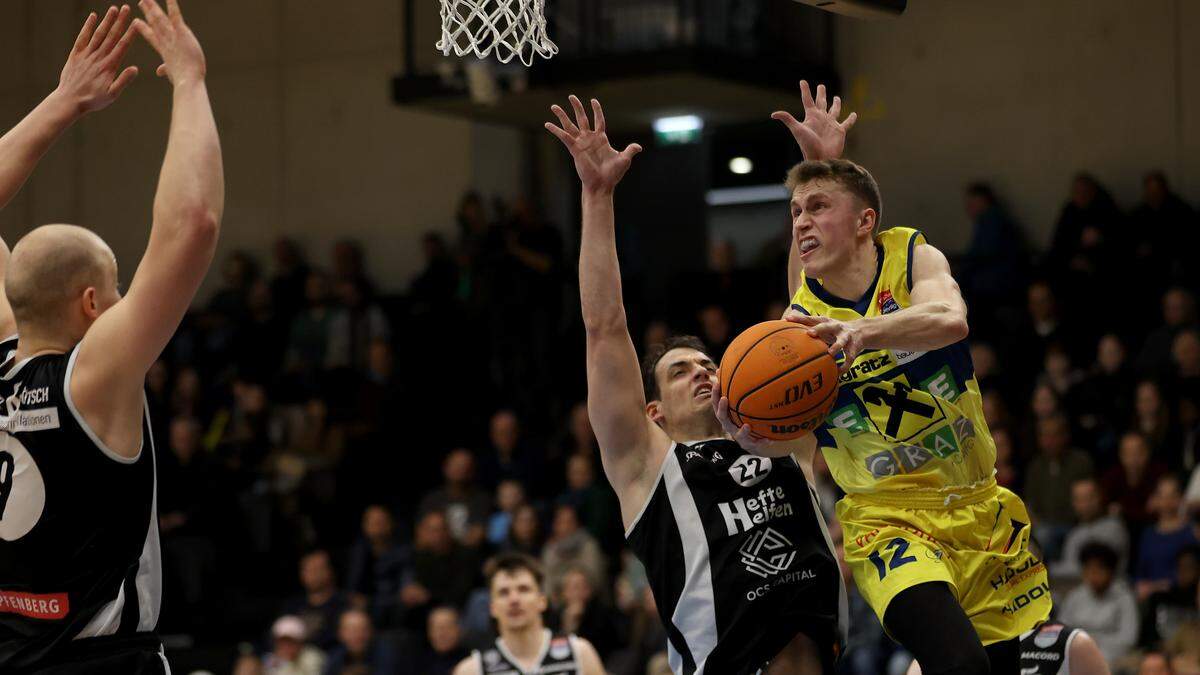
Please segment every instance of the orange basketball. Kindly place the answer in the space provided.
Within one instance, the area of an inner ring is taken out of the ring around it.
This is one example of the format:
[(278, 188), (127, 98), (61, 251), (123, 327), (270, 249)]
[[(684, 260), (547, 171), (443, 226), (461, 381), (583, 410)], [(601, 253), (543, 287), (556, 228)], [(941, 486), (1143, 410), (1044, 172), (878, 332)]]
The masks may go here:
[(805, 327), (784, 320), (773, 320), (752, 326), (737, 337), (724, 353), (720, 366), (720, 390), (729, 401), (731, 419), (736, 425), (748, 424), (756, 435), (775, 440), (789, 440), (801, 437), (821, 424), (835, 402), (838, 384), (838, 368), (825, 343), (809, 335)]

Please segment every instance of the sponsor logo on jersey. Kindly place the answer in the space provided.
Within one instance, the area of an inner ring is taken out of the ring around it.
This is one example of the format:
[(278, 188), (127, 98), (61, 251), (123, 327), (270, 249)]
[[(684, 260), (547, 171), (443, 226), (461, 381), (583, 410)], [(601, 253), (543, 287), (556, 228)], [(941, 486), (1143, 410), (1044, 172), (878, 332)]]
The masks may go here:
[(806, 580), (811, 580), (816, 578), (816, 574), (810, 569), (803, 569), (785, 573), (775, 577), (769, 582), (758, 586), (746, 592), (746, 600), (753, 601), (765, 596), (777, 588), (784, 585), (795, 583)]
[(698, 459), (702, 460), (703, 456), (698, 452), (694, 450), (690, 450), (685, 453), (685, 461), (690, 461), (694, 459)]
[(901, 309), (890, 290), (884, 289), (878, 294), (878, 307), (881, 314), (888, 314), (897, 311)]
[(1042, 582), (1026, 592), (1020, 594), (1010, 600), (1002, 609), (1002, 614), (1014, 614), (1022, 610), (1036, 600), (1045, 596), (1049, 596), (1050, 592), (1048, 582)]
[(1006, 566), (1004, 570), (996, 575), (990, 582), (991, 586), (994, 590), (999, 590), (1003, 587), (1008, 586), (1010, 587), (1020, 583), (1040, 570), (1043, 566), (1042, 562), (1035, 556), (1031, 555), (1022, 564), (1014, 566)]
[(714, 451), (711, 456), (710, 461), (714, 463), (724, 461), (723, 457), (719, 451)]
[(1034, 636), (1033, 641), (1034, 645), (1042, 649), (1045, 649), (1053, 645), (1058, 639), (1063, 627), (1061, 624), (1051, 624), (1053, 625), (1043, 626)]
[(819, 391), (823, 385), (823, 376), (819, 371), (811, 378), (801, 383), (792, 386), (785, 389), (783, 399), (775, 402), (769, 405), (769, 409), (773, 410), (797, 403), (810, 396), (816, 391)]
[(49, 387), (44, 387), (22, 390), (23, 383), (18, 383), (12, 394), (5, 399), (5, 415), (0, 415), (0, 430), (12, 433), (59, 428), (60, 424), (57, 407), (51, 407), (26, 410), (22, 406), (43, 404), (49, 401)]
[(495, 650), (490, 650), (483, 654), (483, 659), (487, 667), (492, 668), (499, 664), (501, 660), (501, 655)]
[(751, 455), (743, 455), (733, 462), (728, 470), (733, 480), (744, 487), (753, 487), (766, 478), (772, 469), (772, 462), (770, 458)]
[(572, 652), (567, 638), (555, 638), (551, 643), (549, 651), (549, 655), (552, 659), (561, 660), (568, 658)]
[(765, 579), (776, 575), (789, 569), (796, 557), (797, 553), (792, 542), (771, 527), (767, 527), (749, 535), (739, 549), (740, 559), (747, 571)]
[(928, 352), (922, 351), (908, 351), (892, 350), (892, 354), (897, 365), (904, 365), (913, 361), (925, 355)]
[(839, 409), (833, 412), (828, 419), (828, 424), (846, 431), (855, 436), (869, 431), (870, 429), (867, 422), (856, 406), (850, 405)]
[(845, 383), (858, 378), (860, 375), (864, 375), (872, 373), (890, 365), (891, 359), (891, 355), (884, 351), (880, 356), (864, 358), (860, 357), (847, 371), (841, 374), (838, 382)]
[(9, 591), (0, 591), (0, 613), (7, 613), (16, 614), (30, 618), (44, 620), (57, 620), (65, 618), (69, 611), (68, 593), (37, 594)]
[(22, 407), (47, 403), (49, 400), (49, 386), (22, 390), (23, 383), (17, 383), (14, 389), (13, 394), (6, 398), (7, 415), (11, 416)]
[(761, 489), (755, 497), (734, 499), (732, 502), (720, 503), (718, 507), (723, 517), (730, 536), (749, 531), (757, 526), (778, 518), (794, 515), (793, 505), (787, 501), (784, 489), (780, 487)]

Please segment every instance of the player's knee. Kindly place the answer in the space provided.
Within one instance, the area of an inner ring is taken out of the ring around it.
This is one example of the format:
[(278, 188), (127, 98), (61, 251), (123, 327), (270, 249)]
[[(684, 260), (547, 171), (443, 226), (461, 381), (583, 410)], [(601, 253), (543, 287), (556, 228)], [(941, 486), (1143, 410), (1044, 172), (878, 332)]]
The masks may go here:
[(990, 661), (982, 644), (977, 641), (964, 641), (957, 644), (934, 659), (928, 659), (929, 663), (921, 662), (920, 664), (923, 675), (990, 675)]

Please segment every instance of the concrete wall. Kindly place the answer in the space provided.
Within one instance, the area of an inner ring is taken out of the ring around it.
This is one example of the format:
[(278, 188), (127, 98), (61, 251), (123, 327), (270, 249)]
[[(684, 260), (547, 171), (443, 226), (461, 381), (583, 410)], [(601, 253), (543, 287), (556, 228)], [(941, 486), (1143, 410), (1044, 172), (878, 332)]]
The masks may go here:
[(1200, 200), (1200, 44), (1190, 38), (1200, 32), (1200, 3), (1189, 0), (1014, 0), (999, 2), (950, 0), (911, 0), (909, 12), (897, 20), (870, 22), (839, 19), (837, 26), (838, 64), (861, 118), (848, 154), (871, 169), (883, 187), (886, 223), (921, 226), (950, 251), (965, 244), (968, 236), (960, 191), (967, 179), (992, 180), (1036, 242), (1046, 242), (1074, 172), (1084, 168), (1097, 174), (1125, 208), (1137, 202), (1141, 174), (1152, 168), (1164, 169), (1177, 189), (1194, 203)]
[[(227, 209), (217, 265), (231, 249), (247, 248), (266, 253), (273, 238), (285, 233), (302, 241), (318, 264), (326, 262), (329, 243), (344, 236), (368, 240), (369, 264), (384, 288), (400, 290), (420, 265), (419, 235), (428, 228), (451, 231), (458, 198), (472, 183), (509, 198), (523, 189), (517, 167), (522, 147), (516, 132), (396, 107), (390, 99), (390, 81), (400, 68), (400, 1), (364, 0), (334, 4), (305, 0), (184, 0), (184, 13), (204, 45), (209, 63), (209, 87), (221, 133), (226, 165)], [(21, 195), (0, 216), (0, 232), (11, 242), (36, 224), (74, 221), (95, 229), (113, 245), (127, 282), (143, 250), (169, 121), (170, 87), (153, 76), (155, 57), (147, 46), (138, 45), (130, 56), (143, 73), (112, 108), (85, 119), (53, 148)], [(88, 11), (104, 5), (81, 0), (2, 0), (6, 19), (0, 22), (0, 127), (7, 129), (54, 87), (66, 55)], [(436, 23), (437, 3), (421, 1), (419, 22)], [(429, 43), (416, 50), (424, 63), (438, 58), (428, 29)], [(218, 275), (210, 274), (207, 291)]]

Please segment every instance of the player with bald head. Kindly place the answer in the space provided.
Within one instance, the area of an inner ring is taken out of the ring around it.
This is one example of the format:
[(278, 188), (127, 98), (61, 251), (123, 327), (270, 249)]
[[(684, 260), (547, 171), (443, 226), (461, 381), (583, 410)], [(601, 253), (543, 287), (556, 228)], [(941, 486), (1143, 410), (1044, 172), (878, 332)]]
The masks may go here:
[[(167, 0), (166, 12), (153, 0), (140, 0), (143, 17), (130, 24), (130, 8), (112, 9), (102, 22), (90, 16), (64, 70), (64, 82), (85, 72), (91, 97), (73, 97), (76, 114), (113, 99), (137, 72), (119, 65), (134, 33), (142, 35), (163, 59), (157, 73), (173, 86), (170, 132), (153, 209), (153, 221), (146, 250), (124, 298), (119, 290), (117, 262), (110, 247), (96, 234), (77, 225), (55, 224), (36, 228), (16, 243), (7, 266), (4, 284), (19, 341), (0, 367), (0, 546), (0, 672), (163, 673), (170, 671), (156, 630), (161, 590), (154, 448), (143, 388), (145, 376), (176, 330), (210, 264), (215, 249), (224, 202), (223, 168), (217, 131), (205, 83), (206, 66), (202, 49), (183, 19), (177, 0)], [(26, 141), (11, 158), (0, 158), (0, 201), (11, 197), (68, 118), (36, 111), (15, 129)]]

